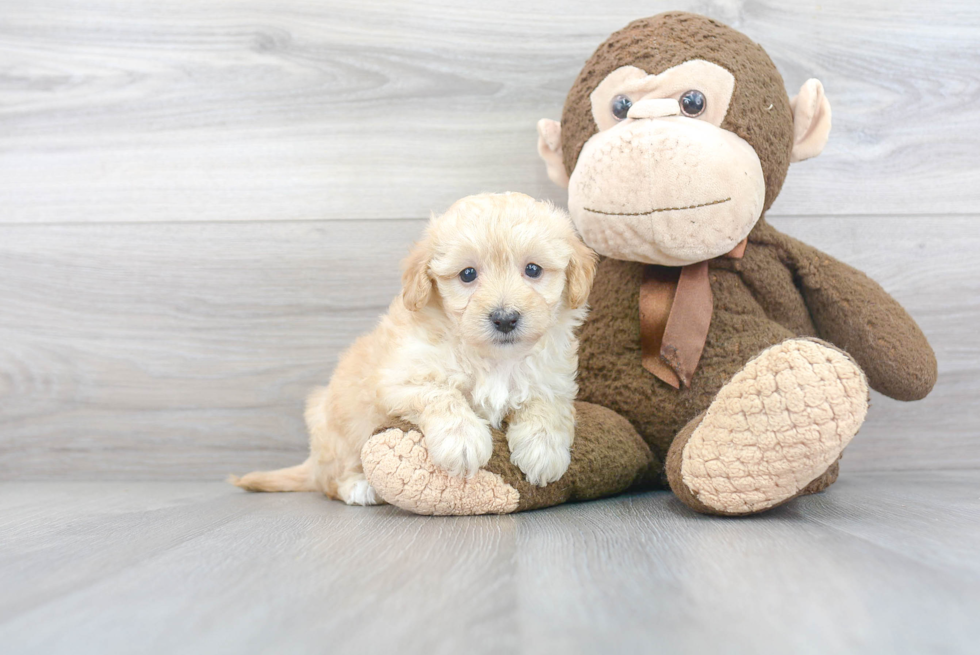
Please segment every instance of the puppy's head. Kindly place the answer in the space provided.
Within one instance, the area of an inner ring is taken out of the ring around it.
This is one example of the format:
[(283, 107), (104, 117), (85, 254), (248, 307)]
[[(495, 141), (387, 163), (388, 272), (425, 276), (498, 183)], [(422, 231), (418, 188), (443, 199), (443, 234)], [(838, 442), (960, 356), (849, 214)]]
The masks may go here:
[(567, 314), (584, 306), (591, 288), (596, 262), (594, 254), (576, 235), (567, 214), (548, 203), (536, 201), (520, 193), (472, 195), (455, 203), (446, 213), (431, 220), (424, 237), (406, 260), (403, 282), (403, 302), (412, 312), (438, 305), (454, 323), (462, 339), (472, 346), (509, 349), (532, 345)]

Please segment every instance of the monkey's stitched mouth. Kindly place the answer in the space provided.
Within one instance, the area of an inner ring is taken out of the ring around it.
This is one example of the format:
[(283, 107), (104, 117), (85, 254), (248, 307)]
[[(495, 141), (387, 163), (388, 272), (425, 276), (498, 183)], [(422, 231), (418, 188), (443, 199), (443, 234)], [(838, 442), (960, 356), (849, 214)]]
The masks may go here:
[(584, 207), (586, 211), (598, 214), (616, 216), (641, 216), (664, 212), (684, 210), (694, 209), (721, 204), (733, 200), (729, 196), (728, 198), (700, 204), (681, 207), (677, 207), (659, 208), (644, 212), (610, 212)]

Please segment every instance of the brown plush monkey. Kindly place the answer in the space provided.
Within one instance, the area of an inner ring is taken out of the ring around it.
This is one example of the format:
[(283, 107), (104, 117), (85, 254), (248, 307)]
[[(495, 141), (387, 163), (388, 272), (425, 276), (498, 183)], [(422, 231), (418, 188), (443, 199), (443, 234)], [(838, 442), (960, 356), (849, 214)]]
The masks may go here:
[(384, 500), (420, 514), (504, 513), (606, 495), (632, 488), (668, 485), (685, 504), (700, 512), (730, 515), (754, 514), (833, 483), (838, 459), (865, 419), (869, 386), (900, 401), (928, 395), (936, 380), (936, 359), (923, 334), (899, 304), (866, 275), (770, 227), (762, 217), (779, 193), (790, 163), (819, 155), (829, 135), (831, 110), (820, 83), (810, 79), (791, 101), (777, 70), (763, 49), (739, 32), (703, 16), (672, 12), (633, 22), (603, 43), (586, 63), (567, 97), (561, 122), (539, 121), (539, 149), (552, 180), (569, 189), (569, 211), (584, 240), (602, 256), (590, 300), (593, 309), (581, 333), (580, 398), (571, 467), (561, 481), (540, 489), (527, 484), (510, 460), (502, 433), (495, 433), (495, 454), (484, 471), (468, 480), (450, 478), (429, 464), (417, 429), (397, 425), (373, 437), (362, 454), (368, 479)]

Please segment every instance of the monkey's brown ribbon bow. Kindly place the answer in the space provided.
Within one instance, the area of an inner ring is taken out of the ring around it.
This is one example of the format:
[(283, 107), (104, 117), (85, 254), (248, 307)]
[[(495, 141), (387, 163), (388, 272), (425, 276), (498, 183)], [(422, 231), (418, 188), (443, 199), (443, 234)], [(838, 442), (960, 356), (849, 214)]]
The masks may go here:
[[(713, 298), (708, 275), (708, 260), (681, 267), (646, 266), (640, 290), (640, 326), (642, 365), (652, 374), (677, 389), (682, 385), (689, 386), (704, 349), (713, 311)], [(724, 257), (740, 259), (743, 255), (748, 240), (744, 240)]]

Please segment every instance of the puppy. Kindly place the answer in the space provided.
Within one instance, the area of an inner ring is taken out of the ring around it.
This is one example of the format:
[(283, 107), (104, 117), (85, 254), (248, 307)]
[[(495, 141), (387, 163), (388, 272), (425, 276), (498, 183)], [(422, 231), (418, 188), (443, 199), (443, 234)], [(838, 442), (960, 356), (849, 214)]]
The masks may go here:
[(578, 239), (565, 212), (519, 193), (473, 195), (457, 202), (442, 216), (432, 218), (422, 239), (404, 262), (403, 289), (373, 332), (357, 340), (342, 356), (328, 387), (316, 389), (308, 399), (305, 416), (310, 435), (310, 457), (301, 465), (280, 470), (250, 473), (231, 482), (252, 491), (318, 491), (349, 504), (366, 505), (382, 503), (364, 477), (360, 456), (362, 447), (380, 425), (401, 417), (421, 427), (432, 462), (456, 476), (471, 476), (487, 463), (492, 453), (490, 426), (499, 428), (506, 422), (511, 459), (534, 485), (544, 486), (559, 479), (568, 468), (573, 437), (578, 342), (574, 330), (582, 323), (596, 265), (595, 254)]

